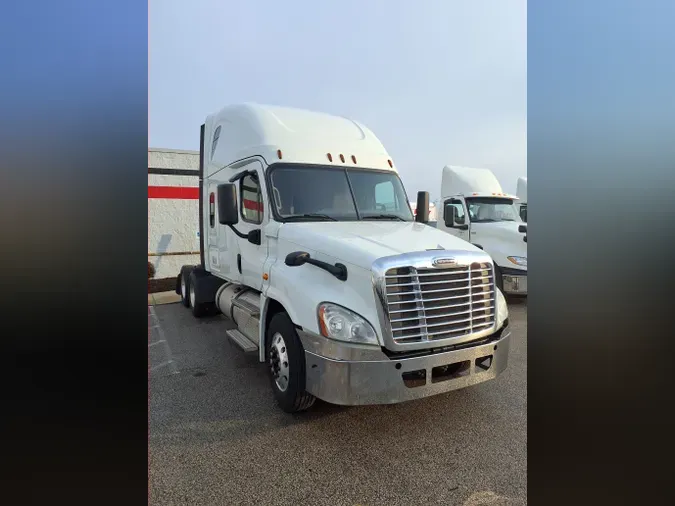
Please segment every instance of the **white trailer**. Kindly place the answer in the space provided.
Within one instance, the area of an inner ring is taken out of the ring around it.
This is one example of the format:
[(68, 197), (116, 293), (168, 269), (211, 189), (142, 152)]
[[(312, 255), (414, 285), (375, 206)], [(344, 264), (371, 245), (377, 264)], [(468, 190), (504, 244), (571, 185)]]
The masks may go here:
[[(208, 117), (201, 129), (200, 166), (200, 266), (183, 266), (175, 288), (195, 316), (220, 311), (238, 326), (223, 333), (246, 352), (251, 352), (268, 365), (272, 389), (280, 407), (289, 413), (309, 408), (317, 397), (334, 404), (351, 405), (395, 403), (441, 393), (493, 379), (507, 367), (510, 336), (507, 305), (501, 292), (495, 287), (493, 261), (483, 250), (426, 225), (428, 212), (421, 212), (415, 221), (402, 183), (389, 153), (367, 127), (349, 119), (290, 108), (246, 104), (227, 107)], [(418, 209), (428, 209), (428, 193), (420, 191)]]
[(527, 225), (521, 220), (515, 203), (519, 198), (505, 193), (491, 170), (453, 166), (443, 167), (441, 188), (444, 208), (442, 220), (438, 222), (438, 228), (481, 248), (494, 259), (497, 287), (506, 294), (527, 295)]

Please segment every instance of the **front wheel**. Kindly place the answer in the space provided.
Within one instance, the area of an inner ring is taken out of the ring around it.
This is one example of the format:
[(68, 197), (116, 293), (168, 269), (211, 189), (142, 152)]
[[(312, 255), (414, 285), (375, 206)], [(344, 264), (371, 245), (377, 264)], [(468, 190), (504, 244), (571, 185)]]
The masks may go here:
[(288, 413), (296, 413), (310, 408), (315, 403), (315, 397), (306, 392), (306, 370), (304, 350), (293, 324), (286, 313), (279, 313), (273, 316), (267, 331), (266, 348), (267, 363), (269, 367), (272, 387), (276, 399), (281, 409)]

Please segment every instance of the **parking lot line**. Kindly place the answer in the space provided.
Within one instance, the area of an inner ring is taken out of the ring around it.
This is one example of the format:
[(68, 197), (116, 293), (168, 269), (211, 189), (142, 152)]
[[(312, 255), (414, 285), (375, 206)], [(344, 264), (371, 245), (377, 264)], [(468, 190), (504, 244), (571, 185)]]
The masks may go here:
[(148, 344), (148, 348), (157, 344), (161, 343), (163, 344), (167, 360), (157, 365), (150, 368), (151, 372), (157, 369), (168, 365), (171, 366), (172, 374), (178, 374), (178, 368), (175, 362), (173, 361), (170, 347), (166, 339), (158, 317), (153, 306), (149, 306), (149, 311), (154, 322), (154, 325), (150, 326), (151, 329), (156, 329), (159, 335), (160, 339), (152, 342)]

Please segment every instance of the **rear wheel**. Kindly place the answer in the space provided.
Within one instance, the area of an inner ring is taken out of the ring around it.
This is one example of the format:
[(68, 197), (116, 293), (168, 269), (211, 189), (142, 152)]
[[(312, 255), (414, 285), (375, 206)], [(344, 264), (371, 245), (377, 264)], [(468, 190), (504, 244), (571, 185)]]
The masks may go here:
[(192, 309), (193, 316), (199, 318), (206, 315), (210, 308), (209, 303), (197, 302), (197, 291), (199, 288), (199, 278), (203, 276), (202, 271), (195, 269), (190, 274), (188, 278), (189, 282), (188, 285), (189, 301), (189, 305)]
[(180, 276), (180, 288), (181, 302), (184, 306), (188, 308), (190, 307), (189, 294), (189, 283), (188, 272), (186, 269), (182, 269)]
[(279, 313), (274, 315), (267, 330), (266, 349), (267, 362), (269, 367), (272, 387), (276, 399), (281, 409), (288, 413), (296, 413), (310, 408), (315, 403), (315, 397), (306, 392), (306, 368), (304, 351), (303, 347), (292, 322), (286, 313)]

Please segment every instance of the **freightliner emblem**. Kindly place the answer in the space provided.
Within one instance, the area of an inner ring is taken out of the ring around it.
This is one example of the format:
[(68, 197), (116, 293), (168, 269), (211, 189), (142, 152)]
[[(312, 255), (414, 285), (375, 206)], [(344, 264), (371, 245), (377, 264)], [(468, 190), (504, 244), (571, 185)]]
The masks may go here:
[(433, 259), (433, 265), (436, 267), (448, 267), (453, 266), (457, 264), (457, 262), (455, 258), (451, 258), (445, 257), (447, 258), (437, 258)]

